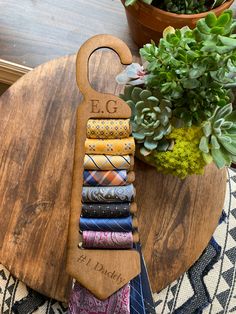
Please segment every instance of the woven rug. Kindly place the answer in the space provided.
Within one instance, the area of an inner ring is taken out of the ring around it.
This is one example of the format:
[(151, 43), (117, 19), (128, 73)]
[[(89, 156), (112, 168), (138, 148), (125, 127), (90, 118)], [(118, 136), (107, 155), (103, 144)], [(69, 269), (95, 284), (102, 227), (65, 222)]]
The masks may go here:
[[(227, 189), (224, 207), (219, 224), (209, 244), (197, 262), (185, 273), (178, 279), (161, 292), (153, 294), (157, 314), (213, 314), (236, 313), (236, 289), (235, 285), (236, 279), (236, 173), (234, 169), (228, 169)], [(9, 314), (13, 313), (26, 314), (36, 313), (37, 314), (60, 314), (67, 313), (67, 306), (63, 304), (39, 294), (26, 286), (21, 282), (13, 277), (4, 266), (0, 265), (0, 314)]]

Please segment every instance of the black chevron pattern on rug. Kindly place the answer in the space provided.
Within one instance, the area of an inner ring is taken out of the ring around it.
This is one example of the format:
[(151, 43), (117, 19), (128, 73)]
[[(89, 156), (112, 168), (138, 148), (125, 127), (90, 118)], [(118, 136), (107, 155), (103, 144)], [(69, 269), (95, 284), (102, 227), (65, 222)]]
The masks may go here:
[(28, 293), (29, 293), (26, 297), (19, 301), (14, 304), (12, 308), (14, 314), (27, 314), (34, 313), (39, 307), (43, 305), (44, 305), (46, 301), (48, 303), (48, 307), (47, 314), (61, 314), (66, 313), (67, 307), (53, 299), (49, 299), (41, 294), (36, 292), (28, 287)]
[(230, 291), (230, 289), (228, 289), (222, 292), (216, 296), (217, 299), (221, 305), (223, 309), (225, 308), (226, 304)]
[(203, 279), (213, 267), (220, 257), (221, 248), (215, 241), (213, 237), (208, 246), (203, 253), (196, 263), (189, 269), (187, 273), (191, 284), (194, 291), (194, 295), (189, 299), (180, 307), (173, 312), (173, 314), (200, 314), (205, 307), (209, 304), (211, 300)]
[(27, 314), (32, 313), (36, 310), (42, 305), (46, 302), (47, 298), (44, 296), (36, 292), (29, 288), (28, 289), (29, 294), (24, 298), (21, 300), (17, 302), (16, 301), (12, 308), (12, 309), (15, 314)]
[(2, 269), (0, 272), (0, 276), (3, 280), (7, 280), (7, 278), (5, 273)]
[(222, 276), (228, 285), (229, 286), (231, 286), (233, 281), (234, 273), (234, 267), (231, 268), (226, 271), (222, 273)]

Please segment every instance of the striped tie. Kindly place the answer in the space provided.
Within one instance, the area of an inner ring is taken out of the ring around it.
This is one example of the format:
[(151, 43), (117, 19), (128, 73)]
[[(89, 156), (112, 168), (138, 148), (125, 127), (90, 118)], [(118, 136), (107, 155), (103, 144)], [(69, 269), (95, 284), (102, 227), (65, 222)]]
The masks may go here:
[(115, 218), (87, 218), (81, 217), (79, 226), (81, 231), (87, 230), (96, 231), (101, 231), (122, 232), (129, 232), (133, 230), (133, 221), (131, 216), (127, 216), (129, 217)]
[(122, 156), (118, 156), (100, 155), (86, 154), (84, 158), (84, 169), (87, 170), (132, 170), (134, 161), (133, 156), (127, 155)]

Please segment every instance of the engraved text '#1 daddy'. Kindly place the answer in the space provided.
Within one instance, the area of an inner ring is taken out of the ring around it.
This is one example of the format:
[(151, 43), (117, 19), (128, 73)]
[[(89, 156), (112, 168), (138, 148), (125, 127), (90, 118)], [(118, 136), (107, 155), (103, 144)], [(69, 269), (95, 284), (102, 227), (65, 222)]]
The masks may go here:
[(86, 266), (90, 269), (98, 272), (109, 278), (114, 281), (119, 285), (123, 283), (125, 283), (125, 279), (121, 276), (121, 273), (119, 273), (114, 270), (113, 271), (106, 269), (104, 265), (101, 263), (96, 261), (92, 261), (92, 259), (83, 254), (84, 255), (79, 255), (81, 256), (77, 259), (77, 263), (78, 262), (85, 265)]

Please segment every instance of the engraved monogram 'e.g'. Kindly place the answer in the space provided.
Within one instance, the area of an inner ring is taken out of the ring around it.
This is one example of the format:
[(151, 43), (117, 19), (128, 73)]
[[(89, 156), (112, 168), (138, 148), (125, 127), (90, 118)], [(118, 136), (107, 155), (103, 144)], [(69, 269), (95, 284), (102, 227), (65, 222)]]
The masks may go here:
[(90, 100), (91, 106), (91, 113), (104, 113), (104, 109), (106, 113), (111, 114), (116, 113), (118, 108), (117, 101), (112, 99), (105, 102), (105, 106), (102, 104), (101, 104), (99, 99), (92, 99)]

